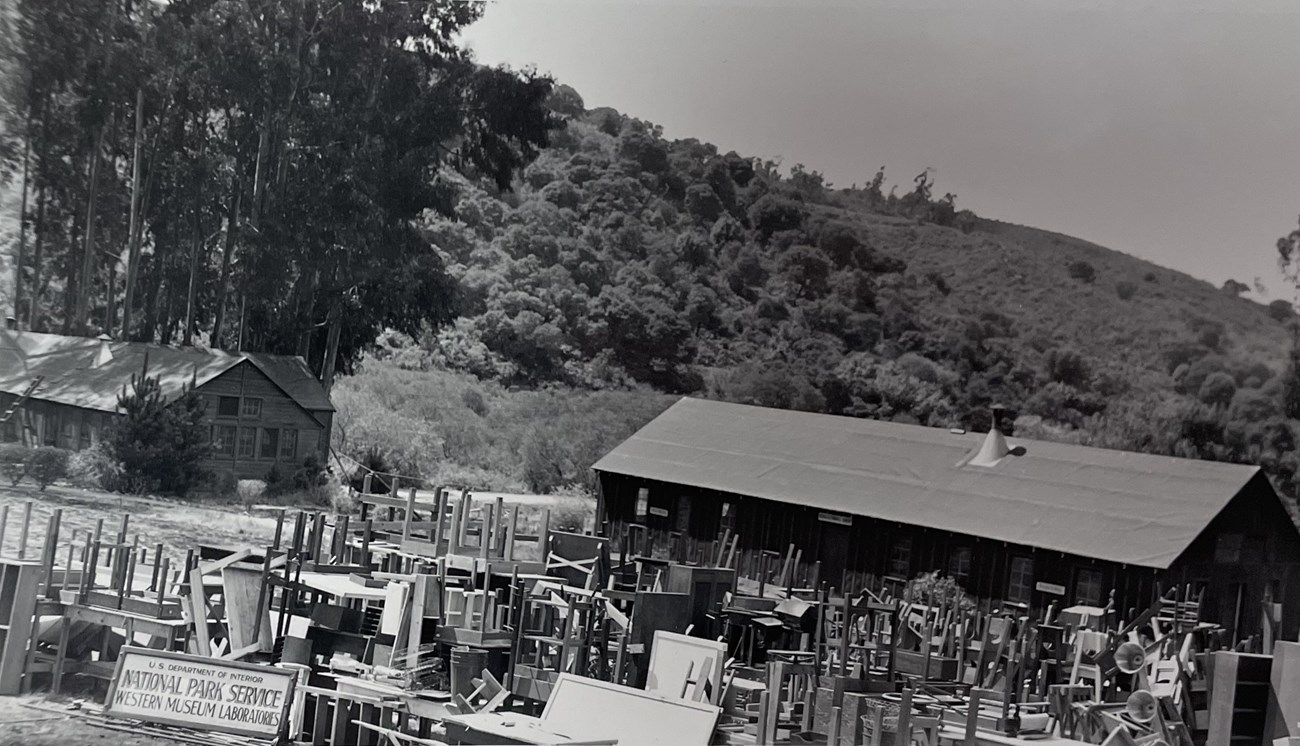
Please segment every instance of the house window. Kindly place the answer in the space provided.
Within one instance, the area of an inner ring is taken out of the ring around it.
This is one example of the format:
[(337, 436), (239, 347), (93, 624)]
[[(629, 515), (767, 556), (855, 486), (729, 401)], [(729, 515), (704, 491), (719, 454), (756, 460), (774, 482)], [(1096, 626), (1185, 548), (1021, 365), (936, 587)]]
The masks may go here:
[(297, 455), (297, 439), (298, 434), (297, 430), (289, 429), (285, 429), (282, 434), (282, 438), (280, 444), (280, 455), (281, 459), (290, 460), (295, 460)]
[(217, 417), (234, 417), (238, 416), (239, 410), (239, 397), (234, 397), (222, 396), (218, 398), (217, 413)]
[(1031, 592), (1033, 585), (1033, 559), (1022, 557), (1016, 557), (1011, 559), (1008, 593), (1008, 601), (1020, 603), (1029, 603), (1031, 599)]
[(93, 440), (91, 424), (87, 421), (83, 420), (80, 426), (79, 437), (79, 449), (87, 449), (91, 447)]
[(677, 500), (676, 529), (684, 534), (689, 533), (690, 517), (691, 510), (690, 503), (690, 498), (684, 495), (678, 495)]
[(953, 579), (963, 583), (969, 578), (971, 561), (971, 549), (968, 547), (959, 547), (954, 550), (950, 557), (949, 566), (949, 574)]
[(265, 459), (274, 459), (277, 457), (279, 445), (279, 429), (275, 428), (263, 428), (262, 432), (260, 458)]
[(220, 456), (233, 456), (235, 452), (236, 431), (236, 427), (232, 425), (215, 425), (212, 429), (212, 445), (214, 454)]
[(1076, 575), (1075, 590), (1077, 602), (1085, 605), (1100, 606), (1102, 597), (1102, 571), (1092, 568), (1078, 568)]
[(635, 511), (636, 509), (636, 517), (641, 520), (645, 519), (648, 513), (648, 488), (642, 488), (638, 490)]
[(1243, 536), (1239, 534), (1221, 534), (1217, 539), (1215, 554), (1215, 563), (1234, 564), (1240, 563), (1243, 543)]
[(260, 417), (262, 412), (262, 398), (244, 398), (242, 401), (241, 416), (255, 418)]
[(911, 537), (900, 537), (895, 539), (891, 549), (889, 568), (891, 574), (897, 576), (905, 578), (909, 576), (911, 568), (911, 561), (912, 541)]
[(255, 454), (256, 438), (257, 428), (240, 428), (238, 436), (238, 456), (242, 458), (253, 458)]

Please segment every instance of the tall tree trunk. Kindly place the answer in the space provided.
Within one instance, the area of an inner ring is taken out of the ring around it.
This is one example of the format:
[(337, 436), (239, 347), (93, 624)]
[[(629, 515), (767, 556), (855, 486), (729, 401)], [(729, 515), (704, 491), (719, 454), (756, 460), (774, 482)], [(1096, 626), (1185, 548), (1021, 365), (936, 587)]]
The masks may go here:
[(77, 334), (83, 334), (87, 332), (91, 289), (96, 256), (95, 231), (100, 165), (103, 144), (106, 133), (106, 125), (100, 125), (97, 129), (92, 150), (85, 222), (83, 251), (74, 313), (73, 326)]
[(30, 168), (30, 150), (32, 113), (30, 105), (24, 133), (24, 147), (23, 160), (22, 189), (19, 214), (19, 236), (14, 271), (14, 304), (13, 317), (16, 322), (23, 318), (22, 310), (23, 282), (23, 267), (26, 261), (27, 218)]
[(240, 298), (240, 306), (239, 327), (238, 331), (236, 351), (242, 352), (244, 348), (246, 317), (246, 312), (247, 298), (246, 294), (241, 293)]
[(40, 299), (43, 295), (43, 290), (41, 274), (44, 258), (43, 253), (45, 233), (44, 227), (47, 201), (44, 183), (38, 186), (36, 223), (34, 227), (35, 238), (32, 262), (33, 267), (32, 288), (28, 305), (27, 328), (33, 331), (37, 331), (36, 322)]
[(329, 329), (326, 348), (321, 371), (321, 381), (327, 395), (330, 393), (334, 381), (338, 350), (341, 334), (341, 320), (342, 316), (339, 304), (337, 302), (332, 306), (329, 316)]
[(192, 345), (194, 322), (198, 269), (204, 242), (201, 229), (202, 193), (202, 175), (196, 172), (194, 176), (194, 205), (192, 225), (193, 234), (190, 260), (184, 331), (182, 344), (187, 347)]
[(217, 291), (217, 298), (214, 323), (212, 333), (211, 346), (216, 349), (224, 349), (223, 331), (228, 294), (230, 268), (236, 243), (242, 202), (241, 181), (237, 166), (232, 180), (232, 193), (228, 205), (226, 220), (226, 233), (222, 256), (222, 260)]
[[(140, 228), (141, 223), (140, 206), (140, 192), (141, 152), (143, 136), (143, 114), (144, 96), (142, 88), (138, 88), (136, 97), (135, 130), (133, 140), (133, 148), (129, 222), (128, 235), (128, 251), (123, 305), (121, 338), (130, 339), (131, 314), (133, 305), (139, 258)], [(114, 331), (110, 327), (106, 332), (112, 336)]]
[(260, 222), (267, 179), (267, 159), (269, 154), (271, 117), (270, 105), (268, 100), (259, 133), (258, 147), (254, 171), (254, 182), (251, 209), (250, 224), (256, 232), (260, 230)]

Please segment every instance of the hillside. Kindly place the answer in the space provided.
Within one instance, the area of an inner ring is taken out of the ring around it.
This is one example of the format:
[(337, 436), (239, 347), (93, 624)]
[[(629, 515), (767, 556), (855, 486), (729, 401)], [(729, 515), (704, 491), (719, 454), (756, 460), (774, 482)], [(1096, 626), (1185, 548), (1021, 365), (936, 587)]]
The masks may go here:
[[(994, 402), (1011, 407), (1022, 435), (1201, 458), (1262, 463), (1286, 493), (1295, 495), (1295, 421), (1284, 416), (1291, 309), (1265, 306), (1172, 270), (1072, 237), (986, 219), (958, 209), (953, 194), (935, 198), (929, 175), (918, 176), (910, 192), (887, 188), (883, 171), (864, 187), (833, 189), (801, 164), (789, 171), (694, 140), (666, 141), (658, 127), (608, 109), (586, 110), (575, 92), (560, 85), (549, 104), (569, 121), (508, 192), (462, 180), (454, 217), (426, 217), (424, 228), (456, 282), (455, 320), (414, 340), (393, 334), (344, 386), (363, 392), (395, 367), (429, 372), (428, 387), (447, 379), (501, 393), (541, 388), (578, 398), (600, 389), (628, 390), (647, 420), (669, 400), (662, 392), (950, 427), (985, 428)], [(564, 479), (526, 477), (520, 458), (497, 460), (498, 467), (537, 490), (584, 478), (580, 463), (635, 430), (637, 417), (606, 418), (588, 398), (587, 422), (618, 421), (578, 456), (560, 439), (546, 439)], [(459, 411), (451, 423), (437, 415), (425, 420), (435, 433), (475, 417)], [(525, 418), (501, 425), (518, 432), (535, 428), (537, 420)]]

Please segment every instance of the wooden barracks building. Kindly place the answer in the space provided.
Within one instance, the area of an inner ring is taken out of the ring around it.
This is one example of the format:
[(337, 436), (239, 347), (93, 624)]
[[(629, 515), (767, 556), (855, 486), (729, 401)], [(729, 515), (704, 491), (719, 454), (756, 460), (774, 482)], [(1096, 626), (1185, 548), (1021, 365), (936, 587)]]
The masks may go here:
[(676, 531), (702, 541), (714, 540), (724, 527), (738, 533), (741, 548), (784, 551), (791, 542), (823, 567), (821, 577), (834, 586), (851, 577), (906, 578), (937, 569), (952, 576), (976, 597), (1043, 609), (1050, 603), (1104, 606), (1113, 589), (1118, 610), (1147, 608), (1160, 588), (1185, 585), (1204, 590), (1203, 616), (1246, 636), (1259, 631), (1264, 598), (1283, 604), (1277, 639), (1295, 639), (1300, 630), (1300, 534), (1260, 468), (1003, 437), (997, 430), (983, 434), (683, 398), (598, 462), (599, 521), (608, 522), (611, 536), (620, 537), (626, 524), (644, 524), (652, 531)]
[(300, 357), (122, 342), (0, 329), (0, 413), (8, 409), (39, 377), (40, 381), (11, 420), (0, 425), (0, 442), (23, 441), (75, 450), (85, 449), (102, 440), (104, 429), (118, 415), (118, 395), (143, 368), (147, 357), (149, 375), (159, 377), (163, 398), (175, 398), (191, 380), (207, 403), (205, 418), (213, 449), (204, 467), (216, 473), (229, 472), (242, 479), (262, 479), (274, 464), (291, 471), (313, 454), (325, 465), (334, 409), (325, 390)]

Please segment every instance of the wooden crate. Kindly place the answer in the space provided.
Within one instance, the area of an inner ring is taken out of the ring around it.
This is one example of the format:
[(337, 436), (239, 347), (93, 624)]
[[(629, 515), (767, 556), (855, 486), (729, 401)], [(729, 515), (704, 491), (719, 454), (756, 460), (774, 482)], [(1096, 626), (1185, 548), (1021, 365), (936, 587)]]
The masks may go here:
[(20, 693), (29, 644), (31, 640), (32, 626), (43, 567), (40, 562), (10, 559), (0, 559), (0, 695), (16, 695)]

